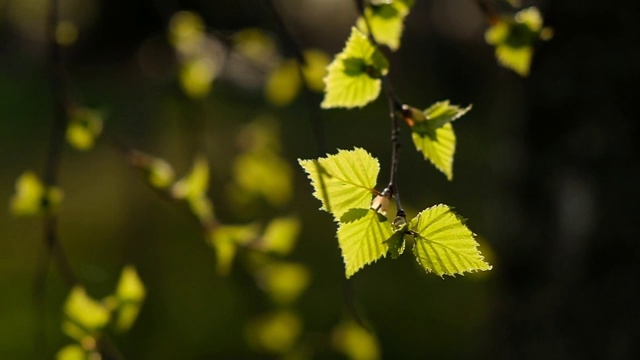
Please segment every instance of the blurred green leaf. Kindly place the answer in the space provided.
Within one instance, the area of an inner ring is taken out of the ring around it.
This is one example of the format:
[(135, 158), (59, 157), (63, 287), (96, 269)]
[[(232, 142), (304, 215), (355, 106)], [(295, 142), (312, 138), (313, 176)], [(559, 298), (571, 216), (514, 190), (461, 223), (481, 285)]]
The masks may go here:
[(284, 262), (271, 262), (258, 270), (257, 274), (258, 282), (261, 287), (275, 303), (286, 305), (295, 301), (307, 287), (310, 280), (310, 276), (308, 270), (304, 265)]
[(440, 204), (432, 207), (421, 212), (410, 222), (409, 229), (415, 233), (415, 242), (413, 251), (419, 264), (428, 272), (432, 272), (440, 276), (460, 274), (482, 270), (490, 270), (491, 266), (484, 261), (483, 257), (478, 249), (478, 245), (474, 238), (474, 234), (466, 227), (462, 218), (451, 210), (448, 206)]
[(351, 34), (342, 52), (336, 55), (333, 61), (328, 67), (328, 74), (325, 78), (325, 97), (321, 105), (324, 109), (339, 107), (350, 108), (361, 107), (376, 99), (380, 93), (381, 87), (380, 77), (387, 72), (389, 65), (387, 60), (381, 52), (372, 45), (367, 36), (353, 26)]
[(144, 285), (140, 279), (134, 267), (129, 265), (124, 267), (116, 290), (116, 295), (118, 302), (117, 316), (115, 326), (120, 331), (126, 331), (131, 327), (137, 318), (141, 307), (146, 295), (146, 291)]
[(217, 270), (219, 274), (224, 275), (228, 274), (236, 253), (236, 249), (238, 245), (246, 245), (255, 240), (258, 236), (258, 227), (252, 223), (248, 225), (220, 225), (214, 228), (209, 235), (209, 241), (216, 251), (217, 265)]
[(66, 133), (66, 138), (68, 143), (78, 150), (85, 151), (93, 148), (96, 138), (101, 134), (103, 126), (103, 114), (100, 112), (92, 109), (84, 108), (75, 108), (70, 113), (70, 117)]
[(305, 64), (302, 68), (302, 72), (309, 87), (312, 91), (320, 92), (324, 91), (325, 85), (323, 80), (327, 73), (327, 68), (331, 59), (324, 51), (317, 49), (306, 49), (303, 53), (305, 60)]
[(110, 311), (104, 304), (93, 299), (86, 294), (83, 287), (75, 285), (72, 289), (66, 300), (64, 308), (65, 318), (63, 325), (63, 329), (67, 335), (81, 341), (88, 336), (93, 336), (108, 324), (111, 316)]
[(375, 336), (359, 325), (351, 321), (342, 323), (335, 328), (332, 334), (332, 343), (334, 348), (339, 352), (343, 354), (350, 360), (376, 360), (381, 358), (380, 347)]
[(274, 354), (283, 354), (291, 351), (294, 347), (302, 331), (302, 323), (298, 315), (289, 311), (280, 311), (260, 316), (249, 323), (246, 330), (249, 344), (255, 349), (264, 352)]
[(46, 187), (33, 172), (27, 171), (20, 176), (16, 181), (16, 191), (10, 201), (10, 205), (11, 213), (16, 216), (31, 216), (38, 215), (45, 211), (56, 211), (63, 199), (63, 192), (57, 187)]
[(539, 11), (536, 7), (530, 7), (519, 11), (513, 16), (502, 16), (486, 31), (485, 36), (486, 42), (496, 47), (495, 53), (498, 60), (502, 65), (513, 70), (520, 75), (524, 77), (528, 76), (530, 69), (531, 60), (533, 55), (533, 47), (536, 40), (540, 39), (547, 40), (551, 37), (552, 31), (548, 28), (543, 28), (543, 19)]
[(90, 353), (78, 345), (72, 344), (74, 345), (68, 345), (61, 349), (56, 355), (56, 360), (91, 360)]
[(379, 169), (379, 162), (362, 148), (356, 148), (351, 151), (339, 150), (337, 154), (314, 160), (299, 160), (300, 164), (307, 173), (314, 190), (314, 196), (322, 202), (322, 210), (330, 212), (337, 221), (347, 211), (354, 208), (369, 208), (374, 190)]
[(288, 105), (296, 97), (300, 90), (301, 86), (301, 81), (297, 62), (291, 58), (280, 63), (276, 69), (269, 74), (265, 87), (265, 93), (266, 97), (273, 105), (280, 106)]
[(251, 151), (239, 155), (236, 159), (233, 166), (234, 179), (237, 185), (244, 191), (261, 196), (271, 204), (277, 206), (282, 206), (290, 201), (292, 193), (292, 169), (288, 163), (275, 153), (268, 151)]
[(288, 255), (292, 250), (294, 246), (301, 227), (300, 220), (295, 217), (281, 217), (272, 220), (267, 226), (262, 236), (262, 239), (256, 247), (264, 251), (271, 252), (280, 255)]

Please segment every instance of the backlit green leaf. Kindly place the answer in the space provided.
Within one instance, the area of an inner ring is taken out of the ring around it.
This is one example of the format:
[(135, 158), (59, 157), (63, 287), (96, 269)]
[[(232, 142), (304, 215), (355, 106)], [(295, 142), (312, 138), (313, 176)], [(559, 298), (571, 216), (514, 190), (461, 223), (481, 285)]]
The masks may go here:
[(356, 147), (353, 151), (341, 150), (337, 154), (315, 160), (299, 160), (300, 165), (305, 169), (314, 188), (314, 196), (322, 202), (321, 209), (333, 214), (335, 219), (339, 219), (347, 211), (354, 208), (367, 209), (370, 205), (379, 169), (379, 162), (363, 149)]
[(16, 181), (16, 191), (10, 201), (10, 208), (13, 215), (18, 216), (31, 216), (40, 214), (44, 211), (50, 210), (55, 211), (59, 206), (63, 198), (63, 192), (57, 187), (46, 187), (33, 172), (29, 171), (22, 174)]
[(103, 123), (103, 114), (100, 112), (92, 109), (84, 108), (76, 108), (70, 112), (70, 117), (66, 132), (66, 138), (68, 143), (78, 150), (85, 151), (92, 148), (96, 139), (102, 131)]
[(346, 356), (349, 360), (376, 360), (381, 358), (381, 353), (379, 344), (375, 336), (361, 326), (351, 321), (340, 324), (332, 333), (332, 343), (335, 349)]
[(388, 62), (384, 56), (369, 40), (361, 31), (354, 27), (343, 51), (339, 53), (328, 67), (328, 74), (325, 78), (325, 98), (321, 105), (322, 108), (329, 108), (342, 107), (346, 108), (361, 107), (377, 98), (381, 89), (381, 76), (386, 73), (389, 66)]
[(269, 74), (264, 89), (266, 97), (271, 103), (277, 106), (284, 106), (289, 104), (297, 95), (301, 87), (301, 81), (297, 62), (291, 58), (280, 63), (277, 68)]
[(238, 245), (246, 245), (255, 240), (258, 236), (258, 228), (252, 224), (247, 225), (221, 225), (212, 230), (209, 236), (209, 241), (216, 251), (217, 265), (217, 270), (219, 274), (224, 275), (228, 274), (234, 259)]
[(81, 346), (73, 344), (74, 345), (68, 345), (61, 349), (56, 355), (56, 360), (90, 360), (89, 353), (84, 349)]
[(101, 329), (108, 324), (111, 316), (109, 309), (102, 303), (95, 300), (88, 296), (83, 288), (79, 286), (75, 286), (71, 291), (65, 303), (64, 310), (66, 318), (63, 324), (63, 330), (70, 336), (78, 340), (82, 340), (86, 336), (90, 336)]
[(256, 247), (262, 250), (274, 253), (280, 255), (286, 255), (290, 253), (293, 248), (297, 237), (300, 231), (300, 220), (294, 217), (280, 217), (272, 220), (265, 229), (261, 240)]
[(251, 321), (246, 330), (248, 343), (255, 349), (264, 352), (275, 354), (282, 354), (292, 350), (302, 331), (302, 323), (298, 315), (290, 311), (279, 311), (265, 314)]
[(430, 160), (434, 166), (445, 174), (450, 181), (453, 176), (453, 162), (456, 144), (456, 138), (451, 122), (466, 114), (471, 108), (471, 106), (464, 108), (452, 105), (451, 105), (448, 100), (436, 103), (424, 111), (423, 116), (419, 116), (418, 112), (411, 112), (412, 115), (410, 119), (406, 119), (412, 128), (412, 138), (417, 150), (423, 154), (425, 158)]
[(374, 37), (378, 43), (386, 45), (394, 51), (398, 49), (400, 45), (400, 40), (404, 26), (404, 20), (414, 3), (414, 0), (397, 0), (387, 3), (377, 4), (372, 4), (365, 9), (366, 23), (363, 17), (358, 17), (357, 24), (358, 28), (365, 33), (368, 33), (367, 22), (372, 29)]
[(432, 272), (440, 276), (460, 274), (482, 270), (490, 270), (491, 266), (485, 262), (483, 257), (477, 248), (478, 245), (474, 238), (474, 234), (467, 228), (460, 216), (455, 213), (447, 206), (442, 204), (434, 206), (419, 213), (410, 223), (409, 229), (415, 233), (415, 242), (413, 251), (419, 264), (428, 272)]
[(269, 296), (275, 303), (282, 304), (289, 304), (296, 300), (309, 284), (310, 277), (309, 272), (306, 267), (300, 264), (281, 262), (271, 262), (258, 270), (256, 274), (260, 286)]
[(548, 28), (543, 28), (543, 20), (539, 10), (535, 7), (529, 7), (518, 12), (513, 16), (503, 16), (485, 32), (485, 38), (488, 43), (496, 47), (495, 53), (500, 64), (515, 71), (520, 75), (524, 77), (528, 76), (533, 52), (533, 48), (535, 41), (539, 39), (548, 40), (551, 36), (552, 30)]
[(337, 235), (345, 266), (346, 278), (350, 277), (363, 267), (385, 256), (389, 248), (388, 241), (394, 234), (391, 225), (385, 217), (372, 209), (354, 209), (346, 214), (352, 214), (357, 211), (357, 216), (347, 218), (343, 217), (346, 222), (340, 223)]
[(144, 285), (140, 279), (134, 267), (130, 266), (126, 266), (122, 271), (116, 291), (116, 296), (118, 300), (118, 308), (116, 320), (116, 328), (121, 331), (126, 331), (133, 325), (138, 315), (143, 302), (146, 295), (146, 291)]

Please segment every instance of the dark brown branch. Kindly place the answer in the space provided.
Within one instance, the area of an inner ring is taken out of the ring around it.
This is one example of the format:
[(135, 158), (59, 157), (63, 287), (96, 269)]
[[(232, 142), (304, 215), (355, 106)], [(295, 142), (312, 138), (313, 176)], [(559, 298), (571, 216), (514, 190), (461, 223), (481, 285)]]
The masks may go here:
[[(398, 117), (402, 109), (402, 103), (395, 94), (395, 92), (390, 80), (386, 74), (382, 74), (381, 79), (384, 91), (388, 101), (391, 123), (391, 136), (392, 150), (391, 161), (390, 178), (388, 186), (382, 192), (383, 195), (393, 197), (396, 203), (397, 210), (396, 219), (405, 220), (406, 216), (405, 212), (401, 204), (397, 181), (401, 145), (400, 136), (400, 130)], [(354, 0), (359, 14), (362, 18), (367, 28), (368, 37), (373, 46), (379, 51), (381, 51), (381, 47), (375, 38), (369, 20), (366, 16), (364, 0)]]

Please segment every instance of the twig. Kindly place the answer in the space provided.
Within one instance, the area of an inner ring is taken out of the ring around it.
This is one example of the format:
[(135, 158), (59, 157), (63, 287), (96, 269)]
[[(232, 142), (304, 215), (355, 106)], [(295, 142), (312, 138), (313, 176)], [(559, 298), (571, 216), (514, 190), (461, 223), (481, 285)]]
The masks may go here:
[(490, 0), (476, 0), (477, 5), (478, 5), (482, 12), (487, 22), (491, 25), (492, 25), (496, 24), (499, 20), (499, 16), (493, 5), (488, 1)]
[[(391, 138), (392, 148), (390, 178), (388, 186), (382, 192), (383, 195), (393, 197), (396, 203), (397, 211), (395, 221), (406, 221), (406, 214), (401, 204), (397, 181), (397, 175), (399, 163), (401, 145), (400, 136), (400, 130), (398, 118), (399, 114), (402, 110), (402, 103), (395, 94), (393, 87), (390, 80), (386, 74), (382, 74), (381, 77), (382, 84), (388, 101), (391, 123)], [(364, 0), (354, 0), (360, 16), (362, 17), (367, 28), (368, 39), (377, 50), (381, 52), (381, 48), (374, 35), (369, 20), (366, 15)]]

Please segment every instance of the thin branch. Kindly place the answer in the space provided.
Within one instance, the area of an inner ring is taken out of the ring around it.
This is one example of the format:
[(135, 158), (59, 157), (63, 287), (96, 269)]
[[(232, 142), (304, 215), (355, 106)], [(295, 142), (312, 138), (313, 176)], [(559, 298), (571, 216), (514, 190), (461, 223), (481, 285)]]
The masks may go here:
[[(391, 123), (391, 138), (392, 148), (390, 178), (388, 186), (383, 190), (382, 194), (386, 196), (392, 196), (395, 200), (397, 209), (396, 220), (405, 220), (406, 216), (405, 212), (401, 204), (397, 181), (397, 176), (399, 164), (401, 144), (400, 137), (400, 130), (398, 118), (399, 114), (402, 110), (402, 103), (396, 95), (390, 80), (386, 74), (382, 74), (381, 79), (384, 91), (388, 101)], [(354, 0), (359, 14), (362, 18), (367, 28), (368, 37), (373, 46), (379, 51), (382, 50), (374, 35), (369, 20), (366, 15), (364, 0)]]
[(476, 4), (478, 5), (482, 12), (484, 16), (486, 21), (491, 25), (493, 25), (497, 23), (499, 19), (499, 17), (498, 13), (490, 2), (489, 0), (476, 0)]

